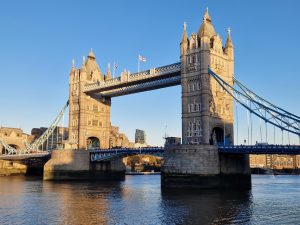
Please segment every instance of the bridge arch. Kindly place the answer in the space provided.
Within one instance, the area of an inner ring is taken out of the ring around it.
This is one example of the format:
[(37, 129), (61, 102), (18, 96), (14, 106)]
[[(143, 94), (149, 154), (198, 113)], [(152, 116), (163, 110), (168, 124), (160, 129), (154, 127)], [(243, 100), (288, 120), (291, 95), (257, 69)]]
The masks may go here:
[(210, 144), (213, 145), (223, 145), (224, 143), (224, 132), (223, 128), (222, 128), (219, 126), (215, 126), (212, 130), (210, 136)]
[(92, 136), (90, 137), (88, 137), (86, 141), (87, 141), (87, 149), (100, 148), (100, 139), (96, 137)]

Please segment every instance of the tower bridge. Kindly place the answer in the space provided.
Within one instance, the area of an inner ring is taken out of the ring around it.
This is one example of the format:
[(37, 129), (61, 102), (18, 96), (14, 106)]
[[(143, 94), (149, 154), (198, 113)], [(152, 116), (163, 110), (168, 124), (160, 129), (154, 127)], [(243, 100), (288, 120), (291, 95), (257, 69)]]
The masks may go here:
[[(69, 139), (67, 145), (70, 150), (54, 151), (50, 160), (45, 166), (44, 179), (77, 179), (106, 177), (115, 178), (124, 172), (120, 158), (130, 155), (139, 154), (162, 154), (164, 158), (164, 165), (162, 169), (162, 186), (167, 188), (178, 187), (221, 188), (251, 188), (251, 180), (248, 153), (254, 153), (299, 154), (299, 146), (270, 145), (264, 146), (251, 145), (247, 146), (234, 146), (234, 114), (233, 110), (234, 102), (245, 108), (251, 114), (272, 125), (283, 133), (283, 131), (300, 136), (300, 117), (272, 104), (254, 93), (244, 85), (234, 78), (234, 48), (229, 29), (224, 47), (222, 39), (216, 32), (209, 14), (206, 10), (199, 31), (188, 36), (185, 23), (180, 44), (180, 62), (135, 73), (124, 71), (119, 78), (111, 78), (110, 66), (104, 75), (98, 65), (94, 54), (91, 50), (79, 69), (73, 64), (69, 75)], [(119, 96), (169, 87), (181, 84), (182, 118), (182, 144), (163, 148), (135, 149), (112, 149), (110, 111), (112, 98)], [(51, 133), (64, 112), (65, 107), (44, 136), (26, 149), (31, 150), (38, 147)], [(9, 152), (16, 153), (12, 148), (7, 147)]]

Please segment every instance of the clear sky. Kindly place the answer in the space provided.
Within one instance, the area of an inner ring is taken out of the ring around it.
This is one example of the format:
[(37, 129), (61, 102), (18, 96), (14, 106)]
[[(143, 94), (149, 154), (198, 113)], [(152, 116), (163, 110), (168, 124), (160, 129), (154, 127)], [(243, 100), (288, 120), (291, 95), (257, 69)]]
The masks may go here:
[[(2, 0), (0, 4), (0, 69), (1, 86), (0, 91), (0, 125), (11, 127), (20, 127), (29, 134), (32, 127), (48, 126), (52, 121), (68, 98), (68, 79), (73, 57), (78, 68), (81, 64), (83, 58), (92, 47), (102, 71), (106, 73), (107, 63), (116, 61), (119, 69), (117, 75), (125, 68), (133, 72), (137, 72), (137, 57), (139, 53), (147, 58), (147, 62), (141, 65), (141, 70), (179, 62), (179, 44), (182, 36), (183, 22), (187, 22), (188, 33), (197, 32), (201, 24), (205, 9), (208, 7), (216, 32), (220, 34), (225, 45), (227, 28), (230, 27), (235, 51), (235, 76), (260, 95), (274, 103), (300, 116), (300, 87), (299, 57), (300, 49), (300, 1), (259, 0), (239, 1), (233, 0), (221, 1), (167, 0), (161, 1), (115, 0), (105, 1), (87, 0), (83, 1), (39, 0)], [(114, 98), (112, 101), (111, 116), (112, 125), (117, 125), (133, 141), (136, 127), (146, 131), (149, 144), (162, 145), (165, 132), (171, 136), (181, 136), (181, 99), (180, 86)], [(239, 136), (242, 141), (246, 136), (245, 130), (241, 129)], [(239, 127), (246, 123), (241, 112)]]

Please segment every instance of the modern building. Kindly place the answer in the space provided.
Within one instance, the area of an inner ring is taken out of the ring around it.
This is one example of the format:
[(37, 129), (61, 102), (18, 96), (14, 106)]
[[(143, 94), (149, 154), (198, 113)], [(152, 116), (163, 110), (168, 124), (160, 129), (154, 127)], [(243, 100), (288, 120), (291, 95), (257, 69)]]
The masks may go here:
[(136, 129), (135, 134), (135, 143), (146, 144), (146, 134), (144, 130)]
[[(67, 139), (68, 141), (69, 129), (66, 127), (56, 127), (52, 134), (49, 137), (40, 147), (39, 149), (42, 150), (46, 150), (59, 149), (64, 148), (64, 141), (65, 143)], [(46, 131), (49, 128), (45, 127), (41, 127), (39, 128), (33, 128), (31, 131), (31, 135), (36, 139), (43, 135)]]

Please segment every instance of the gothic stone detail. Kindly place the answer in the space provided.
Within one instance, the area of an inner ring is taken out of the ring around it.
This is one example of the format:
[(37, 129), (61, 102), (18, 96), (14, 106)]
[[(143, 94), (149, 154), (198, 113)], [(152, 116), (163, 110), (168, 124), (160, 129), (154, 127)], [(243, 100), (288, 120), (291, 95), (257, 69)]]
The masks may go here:
[[(105, 75), (102, 74), (96, 60), (94, 53), (91, 50), (86, 60), (84, 59), (81, 69), (76, 69), (73, 64), (70, 74), (69, 85), (69, 98), (70, 102), (69, 115), (69, 148), (74, 149), (84, 149), (100, 147), (101, 148), (108, 148), (116, 146), (123, 147), (130, 146), (130, 143), (124, 134), (120, 134), (117, 128), (111, 126), (110, 115), (111, 99), (107, 97), (105, 99), (99, 95), (93, 94), (87, 95), (84, 91), (84, 87), (90, 84), (101, 83), (110, 76), (110, 71)], [(122, 140), (118, 140), (119, 136)]]
[(234, 67), (233, 46), (229, 31), (225, 48), (222, 45), (222, 39), (215, 31), (207, 11), (206, 12), (201, 26), (197, 34), (193, 33), (190, 38), (188, 38), (185, 24), (184, 31), (181, 43), (181, 73), (182, 95), (182, 134), (183, 144), (218, 144), (215, 142), (224, 142), (224, 136), (226, 144), (233, 143), (233, 99), (221, 89), (219, 85), (207, 72), (209, 67), (221, 76), (226, 81), (231, 85), (233, 81)]

